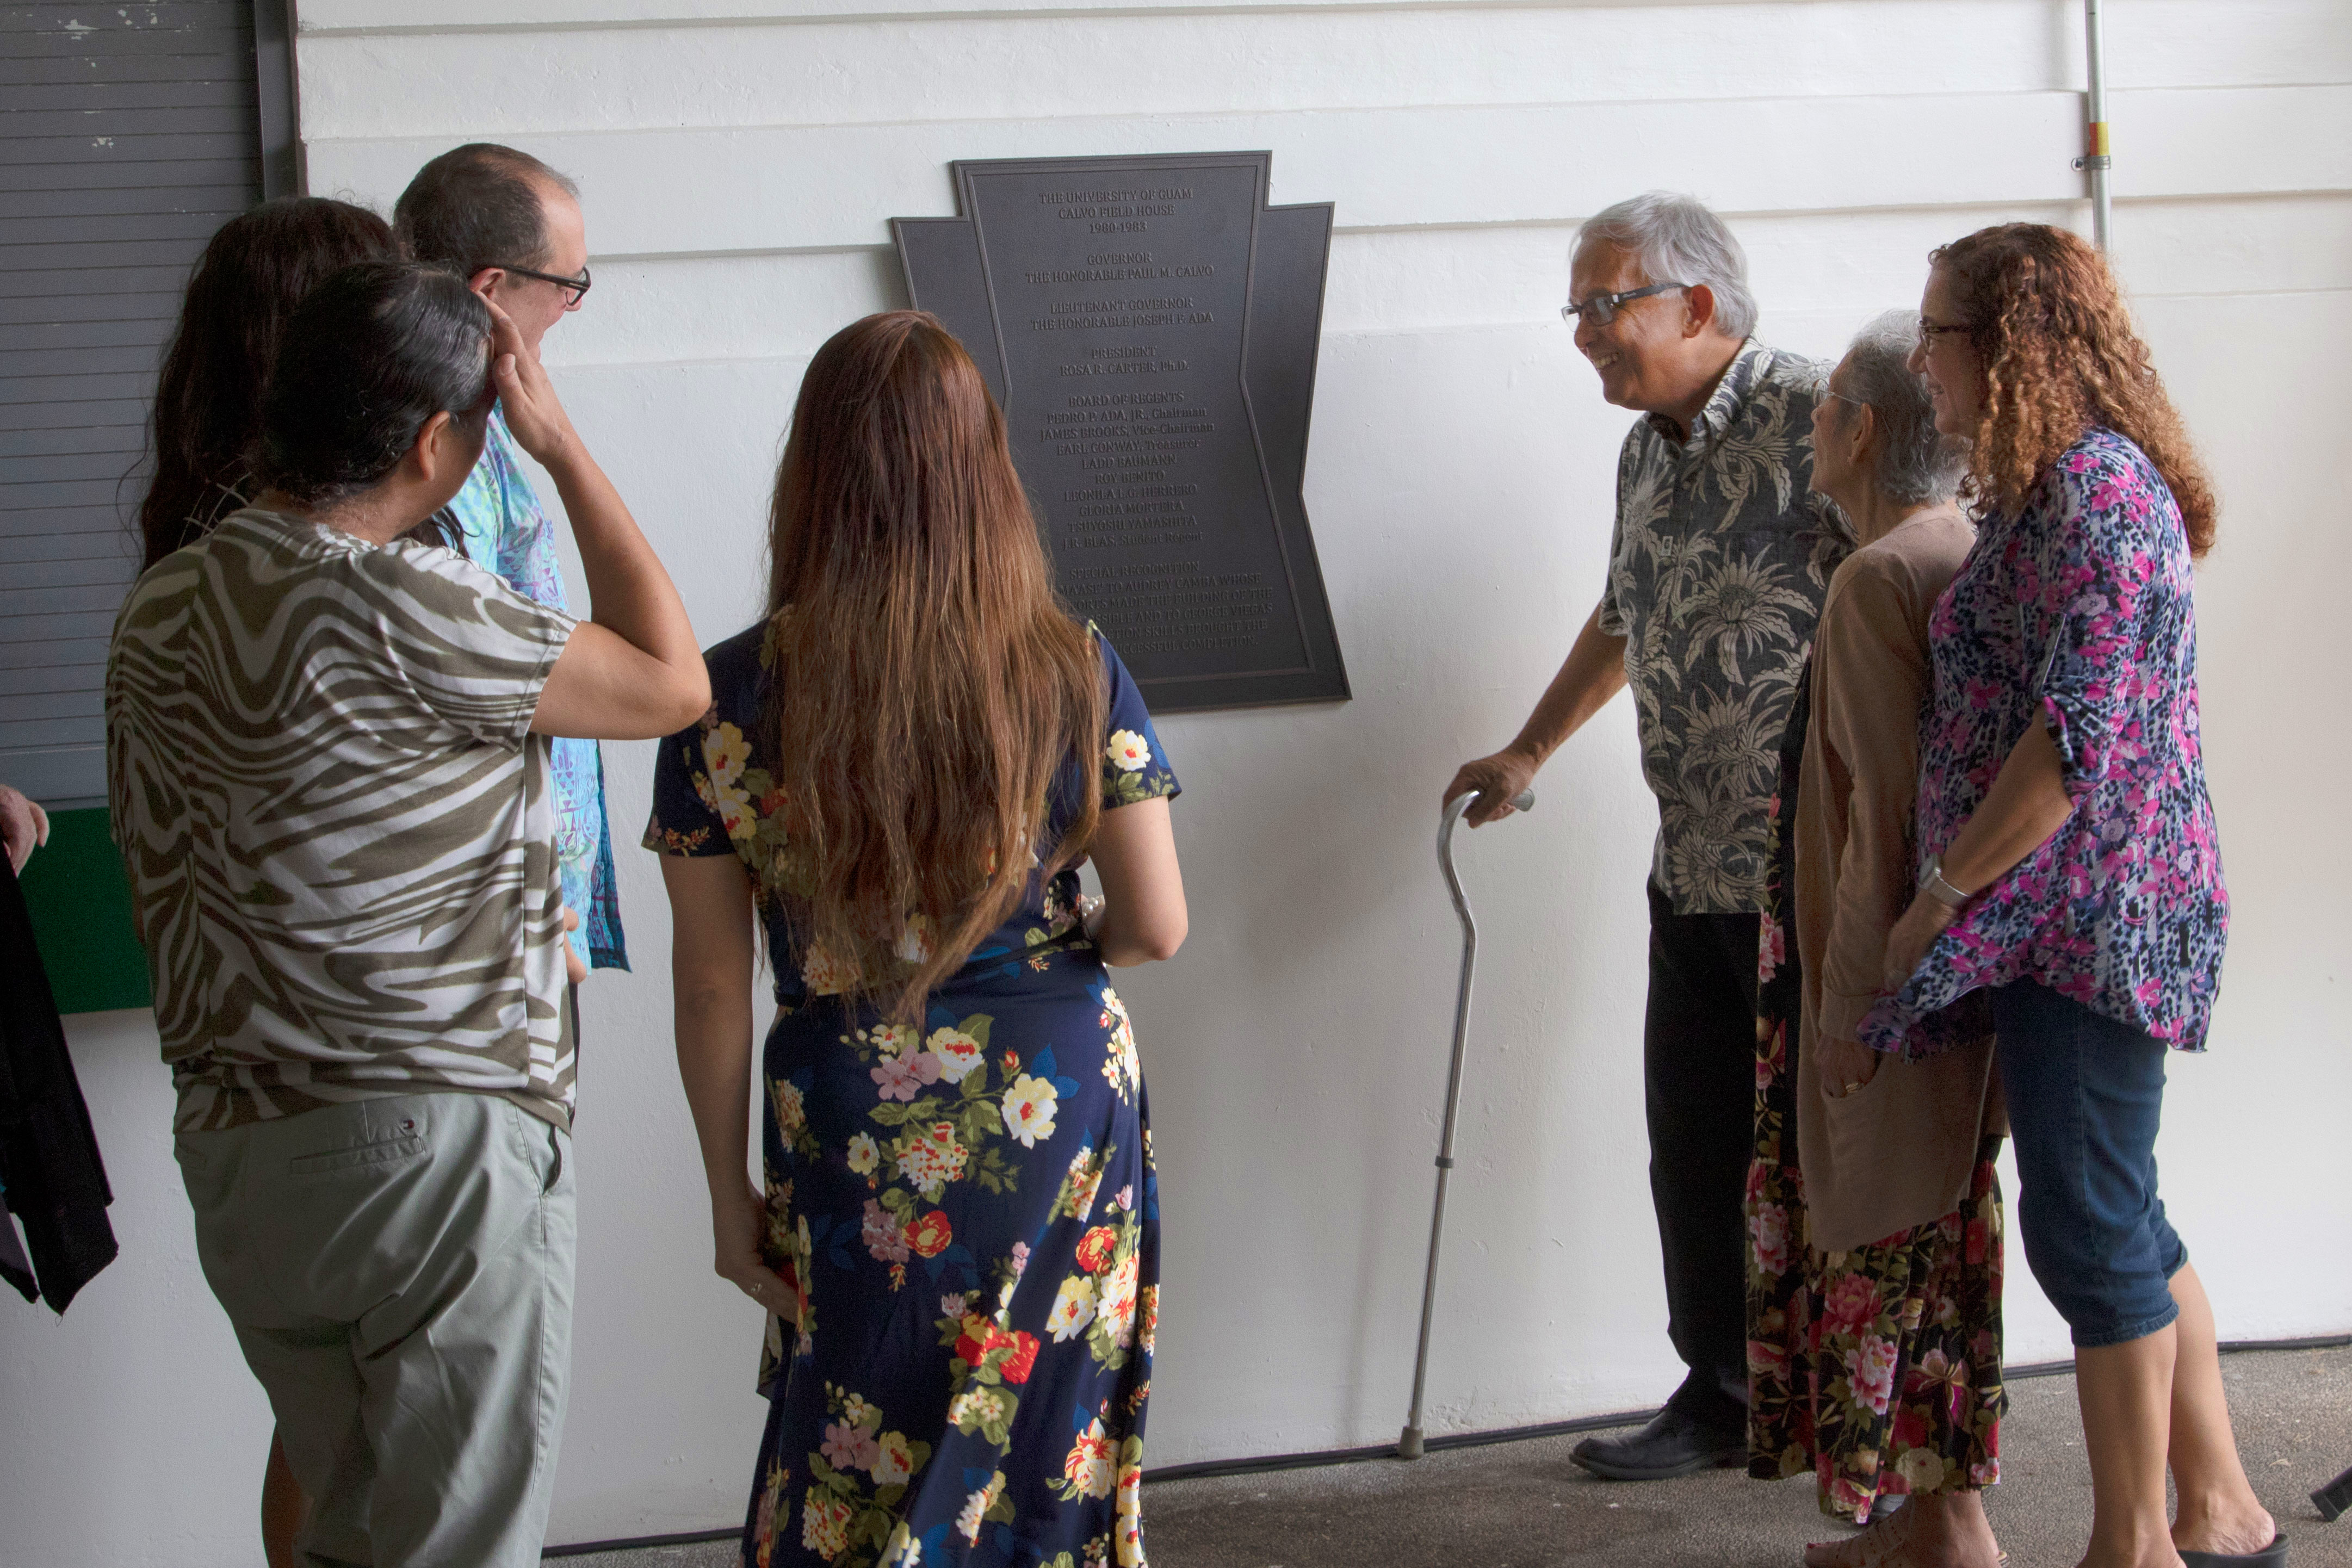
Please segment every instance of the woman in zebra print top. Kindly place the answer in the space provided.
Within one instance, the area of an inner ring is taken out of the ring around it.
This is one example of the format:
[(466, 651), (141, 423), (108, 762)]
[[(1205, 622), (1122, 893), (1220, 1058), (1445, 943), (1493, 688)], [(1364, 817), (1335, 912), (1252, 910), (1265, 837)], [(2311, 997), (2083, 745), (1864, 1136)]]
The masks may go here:
[[(264, 399), (258, 499), (146, 570), (118, 619), (105, 686), (110, 804), (178, 1096), (177, 1146), (206, 1275), (280, 1421), (286, 1458), (310, 1507), (297, 1545), (310, 1556), (362, 1562), (537, 1563), (568, 1370), (573, 1200), (569, 1137), (574, 1077), (545, 737), (646, 738), (673, 729), (709, 702), (694, 634), (673, 587), (508, 319), (445, 271), (379, 260), (336, 272), (293, 313)], [(408, 537), (449, 499), (478, 458), (492, 396), (562, 493), (597, 611), (591, 622), (540, 607), (449, 550)]]

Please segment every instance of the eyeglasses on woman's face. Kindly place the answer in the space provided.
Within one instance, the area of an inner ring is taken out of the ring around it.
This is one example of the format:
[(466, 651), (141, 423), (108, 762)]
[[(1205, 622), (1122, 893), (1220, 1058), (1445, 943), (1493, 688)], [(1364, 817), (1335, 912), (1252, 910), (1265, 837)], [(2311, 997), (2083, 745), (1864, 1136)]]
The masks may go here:
[(1951, 334), (1968, 334), (1972, 329), (1965, 324), (1939, 324), (1923, 314), (1917, 320), (1918, 340), (1923, 349), (1933, 350), (1937, 336)]
[(592, 274), (585, 267), (576, 277), (568, 277), (507, 264), (494, 264), (509, 274), (551, 284), (564, 291), (564, 309), (570, 310), (578, 308), (592, 286)]
[(1612, 321), (1620, 307), (1627, 302), (1689, 287), (1678, 282), (1664, 282), (1620, 292), (1593, 295), (1582, 301), (1564, 304), (1560, 308), (1562, 319), (1573, 327), (1580, 321), (1597, 327), (1605, 327)]

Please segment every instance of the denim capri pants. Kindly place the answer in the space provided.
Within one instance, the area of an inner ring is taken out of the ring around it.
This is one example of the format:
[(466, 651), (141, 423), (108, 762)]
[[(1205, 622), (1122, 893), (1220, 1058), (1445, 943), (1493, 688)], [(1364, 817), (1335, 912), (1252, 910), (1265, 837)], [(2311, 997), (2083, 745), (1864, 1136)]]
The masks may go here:
[(2068, 1323), (2075, 1347), (2093, 1348), (2126, 1343), (2160, 1331), (2179, 1315), (2168, 1281), (2188, 1261), (2186, 1249), (2167, 1220), (2158, 1185), (2154, 1145), (2159, 1124), (2168, 1046), (2037, 983), (2021, 980), (1991, 991), (2000, 1068), (2020, 1175), (2019, 1218), (2028, 1260), (2035, 1279)]

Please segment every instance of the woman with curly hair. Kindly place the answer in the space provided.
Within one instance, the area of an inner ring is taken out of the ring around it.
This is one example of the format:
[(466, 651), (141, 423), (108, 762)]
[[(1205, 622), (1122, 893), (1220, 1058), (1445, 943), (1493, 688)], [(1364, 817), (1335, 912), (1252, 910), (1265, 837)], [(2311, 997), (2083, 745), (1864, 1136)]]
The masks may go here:
[[(1920, 735), (1919, 890), (1887, 941), (1884, 996), (1852, 1042), (1823, 1041), (1822, 1071), (1839, 1082), (1867, 1081), (1878, 1049), (1925, 1059), (1953, 1044), (1955, 1001), (1989, 991), (2021, 1179), (2019, 1216), (2030, 1267), (2071, 1328), (2096, 1512), (2084, 1563), (2111, 1568), (2284, 1562), (2286, 1545), (2248, 1484), (2230, 1429), (2210, 1305), (2158, 1197), (2155, 1155), (2168, 1050), (2201, 1050), (2217, 988), (2229, 909), (2200, 752), (2191, 564), (2214, 540), (2214, 496), (2102, 257), (2078, 236), (2041, 225), (1986, 228), (1932, 254), (1916, 356), (1943, 431), (1972, 442), (1967, 490), (1978, 511), (1979, 536), (1931, 621), (1934, 687)], [(2178, 1488), (2178, 1516), (2166, 1523), (2167, 1465)]]

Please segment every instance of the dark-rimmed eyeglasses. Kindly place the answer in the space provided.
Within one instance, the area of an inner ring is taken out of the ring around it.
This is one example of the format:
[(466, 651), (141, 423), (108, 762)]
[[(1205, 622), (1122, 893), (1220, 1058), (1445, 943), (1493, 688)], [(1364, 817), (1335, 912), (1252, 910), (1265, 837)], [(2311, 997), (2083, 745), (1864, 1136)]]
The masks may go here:
[(560, 276), (507, 264), (493, 264), (509, 274), (549, 283), (565, 290), (565, 309), (577, 308), (592, 286), (592, 274), (585, 267), (576, 277)]
[(1597, 327), (1606, 326), (1612, 320), (1620, 306), (1629, 301), (1690, 287), (1679, 282), (1663, 282), (1616, 293), (1594, 295), (1580, 302), (1570, 302), (1559, 307), (1562, 319), (1572, 326), (1580, 320)]
[(1964, 324), (1938, 324), (1923, 315), (1918, 318), (1917, 328), (1922, 345), (1932, 346), (1932, 340), (1936, 335), (1970, 333), (1972, 329)]

